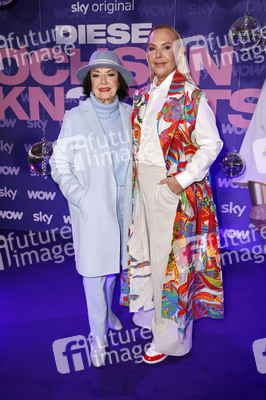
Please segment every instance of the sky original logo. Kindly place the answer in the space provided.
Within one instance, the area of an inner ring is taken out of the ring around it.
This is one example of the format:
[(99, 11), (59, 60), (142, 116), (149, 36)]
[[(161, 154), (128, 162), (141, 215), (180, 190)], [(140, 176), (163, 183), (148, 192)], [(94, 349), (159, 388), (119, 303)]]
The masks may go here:
[(76, 2), (71, 5), (71, 12), (74, 13), (81, 13), (85, 15), (86, 15), (89, 10), (90, 10), (95, 13), (98, 12), (103, 12), (108, 14), (112, 14), (115, 12), (133, 11), (135, 7), (134, 0), (129, 1), (125, 2), (119, 1), (118, 0), (110, 1), (104, 0), (103, 2), (99, 3), (85, 4), (79, 1)]
[(85, 5), (86, 4), (80, 4), (79, 0), (77, 3), (71, 5), (71, 12), (74, 13), (81, 13), (85, 15), (86, 15), (90, 5), (89, 4)]

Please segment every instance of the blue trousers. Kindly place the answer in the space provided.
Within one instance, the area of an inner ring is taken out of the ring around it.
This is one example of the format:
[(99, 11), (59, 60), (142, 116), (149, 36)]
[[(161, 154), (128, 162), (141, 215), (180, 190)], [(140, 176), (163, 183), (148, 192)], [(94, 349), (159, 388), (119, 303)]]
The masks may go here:
[[(83, 282), (86, 299), (90, 331), (93, 335), (102, 339), (107, 334), (108, 328), (108, 321), (112, 314), (112, 305), (113, 297), (117, 274), (112, 274), (96, 277), (83, 277)], [(120, 254), (121, 252), (121, 247), (123, 230), (124, 202), (124, 187), (117, 187), (117, 218), (120, 230)]]

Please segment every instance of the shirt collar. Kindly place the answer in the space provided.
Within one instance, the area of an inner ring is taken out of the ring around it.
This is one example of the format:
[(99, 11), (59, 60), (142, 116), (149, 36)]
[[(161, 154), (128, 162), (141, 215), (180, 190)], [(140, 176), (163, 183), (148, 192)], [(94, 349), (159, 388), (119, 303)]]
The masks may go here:
[(175, 73), (175, 71), (173, 71), (158, 87), (157, 84), (157, 77), (156, 75), (151, 86), (150, 91), (155, 90), (153, 89), (159, 90), (163, 90), (167, 92), (168, 92), (169, 87), (172, 81), (173, 77)]

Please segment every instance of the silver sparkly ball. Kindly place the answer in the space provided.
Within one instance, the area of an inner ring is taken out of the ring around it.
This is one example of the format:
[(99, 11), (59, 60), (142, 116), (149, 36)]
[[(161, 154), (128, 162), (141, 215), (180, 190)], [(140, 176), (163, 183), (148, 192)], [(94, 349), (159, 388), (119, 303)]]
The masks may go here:
[(259, 42), (261, 38), (261, 29), (262, 27), (259, 21), (246, 13), (244, 16), (236, 20), (232, 25), (229, 30), (228, 35), (230, 44), (238, 51), (242, 51), (249, 50), (255, 47)]
[(0, 7), (5, 6), (11, 3), (13, 0), (0, 0)]
[(256, 47), (256, 48), (260, 49), (260, 52), (266, 52), (266, 37), (261, 36), (261, 38), (259, 42)]
[(49, 175), (51, 172), (51, 168), (49, 162), (49, 160), (53, 152), (53, 143), (49, 142), (44, 139), (43, 140), (34, 144), (33, 145), (30, 149), (28, 153), (28, 161), (30, 168), (31, 171), (35, 173), (39, 174), (43, 176)]
[(226, 175), (230, 177), (237, 177), (241, 175), (244, 171), (245, 167), (245, 162), (241, 155), (240, 154), (233, 152), (229, 152), (223, 157), (221, 165), (222, 165), (222, 169), (225, 174)]

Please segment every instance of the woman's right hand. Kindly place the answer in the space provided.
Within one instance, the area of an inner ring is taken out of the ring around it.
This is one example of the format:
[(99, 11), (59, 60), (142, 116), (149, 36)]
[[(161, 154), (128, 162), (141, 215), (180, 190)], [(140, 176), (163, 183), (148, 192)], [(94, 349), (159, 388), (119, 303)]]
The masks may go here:
[(179, 195), (180, 195), (183, 190), (183, 187), (182, 187), (174, 176), (170, 176), (166, 178), (161, 180), (159, 183), (160, 184), (167, 184), (169, 188), (174, 194)]

